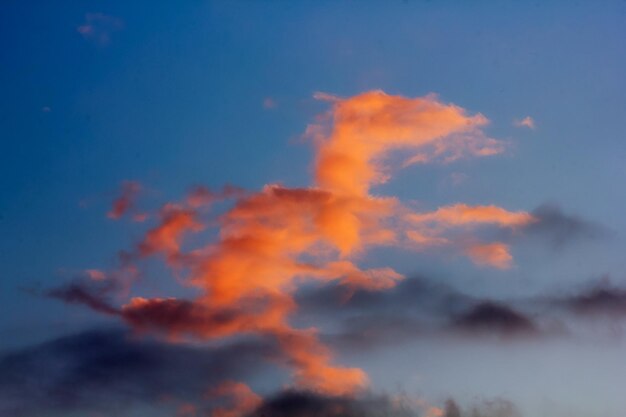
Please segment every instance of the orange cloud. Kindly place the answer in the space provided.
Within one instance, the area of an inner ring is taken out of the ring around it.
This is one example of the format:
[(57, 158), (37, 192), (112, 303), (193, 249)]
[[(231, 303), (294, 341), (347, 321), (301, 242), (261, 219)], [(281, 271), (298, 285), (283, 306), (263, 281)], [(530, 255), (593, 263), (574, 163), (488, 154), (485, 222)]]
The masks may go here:
[(174, 261), (180, 252), (180, 246), (182, 238), (185, 233), (201, 231), (205, 226), (198, 219), (195, 211), (176, 204), (167, 204), (160, 211), (161, 223), (156, 227), (148, 231), (143, 240), (139, 245), (139, 251), (141, 255), (146, 256), (161, 252), (165, 255), (169, 261)]
[[(395, 152), (403, 151), (413, 155), (409, 160), (449, 162), (460, 157), (478, 157), (503, 152), (504, 144), (488, 137), (480, 130), (488, 121), (483, 115), (469, 115), (459, 106), (442, 103), (434, 96), (409, 98), (373, 91), (345, 99), (320, 93), (315, 97), (331, 102), (331, 110), (306, 132), (314, 141), (315, 157), (313, 186), (294, 189), (270, 183), (255, 193), (229, 187), (215, 193), (205, 188), (195, 188), (183, 202), (165, 204), (158, 215), (159, 223), (148, 231), (133, 252), (124, 257), (125, 266), (151, 256), (162, 257), (175, 272), (185, 271), (184, 283), (198, 289), (198, 297), (191, 299), (134, 297), (119, 309), (111, 309), (131, 326), (141, 332), (160, 332), (177, 341), (190, 337), (202, 340), (213, 340), (250, 334), (274, 338), (282, 350), (285, 366), (290, 367), (295, 386), (328, 394), (348, 394), (365, 387), (368, 379), (363, 370), (333, 365), (333, 353), (318, 339), (316, 328), (302, 329), (293, 327), (289, 320), (298, 309), (293, 294), (304, 280), (337, 281), (351, 290), (362, 288), (382, 290), (394, 287), (403, 276), (389, 267), (361, 269), (356, 262), (359, 255), (376, 246), (387, 245), (418, 247), (452, 245), (445, 233), (453, 227), (471, 228), (486, 224), (514, 228), (533, 219), (527, 212), (511, 212), (495, 206), (470, 206), (459, 204), (443, 207), (431, 213), (414, 213), (395, 198), (374, 196), (371, 189), (389, 178)], [(508, 267), (512, 261), (506, 244), (493, 243), (468, 246), (464, 251), (474, 262), (499, 268)], [(187, 250), (188, 235), (202, 231), (207, 227), (216, 227), (213, 240)], [(228, 210), (209, 220), (203, 218), (214, 201), (235, 199)], [(243, 388), (231, 385), (235, 405), (246, 401), (239, 401)], [(129, 208), (120, 203), (122, 213)], [(228, 411), (223, 411), (222, 417), (229, 417)]]
[[(465, 156), (484, 156), (503, 152), (503, 145), (498, 141), (485, 137), (479, 128), (489, 121), (481, 114), (470, 116), (459, 106), (440, 103), (434, 95), (412, 99), (399, 96), (388, 95), (381, 91), (372, 91), (347, 99), (333, 98), (333, 108), (328, 118), (332, 123), (331, 127), (321, 124), (309, 126), (308, 132), (314, 137), (317, 149), (315, 176), (316, 182), (321, 188), (344, 195), (366, 196), (371, 186), (386, 181), (388, 177), (386, 159), (392, 151), (401, 150), (414, 153), (415, 157), (408, 159), (426, 162), (441, 158), (446, 162)], [(317, 98), (329, 100), (327, 95), (318, 94)]]
[(529, 224), (535, 220), (531, 214), (522, 211), (512, 212), (497, 206), (469, 206), (465, 204), (456, 204), (450, 206), (442, 207), (433, 212), (413, 214), (409, 215), (409, 219), (413, 222), (418, 223), (436, 223), (445, 225), (456, 226), (476, 224), (493, 224), (504, 227), (516, 227)]
[(230, 406), (226, 407), (219, 407), (213, 410), (212, 417), (238, 417), (247, 415), (262, 403), (262, 398), (256, 394), (244, 383), (232, 381), (225, 381), (217, 387), (209, 392), (209, 397), (214, 398), (227, 397), (231, 402)]
[(489, 266), (501, 269), (507, 269), (511, 267), (513, 259), (511, 254), (510, 254), (508, 245), (498, 242), (485, 244), (477, 243), (469, 245), (465, 250), (466, 253), (475, 264)]

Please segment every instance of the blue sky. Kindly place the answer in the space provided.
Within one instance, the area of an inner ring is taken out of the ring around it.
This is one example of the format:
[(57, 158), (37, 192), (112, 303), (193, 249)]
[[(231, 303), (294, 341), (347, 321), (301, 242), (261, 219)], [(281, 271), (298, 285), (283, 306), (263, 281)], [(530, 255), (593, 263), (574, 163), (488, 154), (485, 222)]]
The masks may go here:
[[(217, 189), (227, 182), (253, 191), (273, 182), (289, 187), (308, 187), (313, 170), (312, 144), (302, 137), (307, 127), (330, 106), (313, 98), (315, 91), (349, 98), (374, 89), (410, 98), (432, 94), (491, 120), (484, 133), (509, 143), (504, 154), (440, 164), (413, 165), (395, 172), (392, 181), (374, 188), (375, 194), (394, 196), (428, 210), (460, 202), (534, 212), (539, 206), (557, 208), (560, 224), (548, 232), (512, 240), (513, 268), (502, 270), (479, 267), (459, 256), (377, 248), (360, 260), (367, 266), (391, 265), (405, 276), (423, 276), (469, 295), (523, 303), (526, 298), (578, 292), (605, 276), (619, 289), (626, 281), (624, 260), (626, 153), (624, 121), (626, 117), (625, 2), (409, 1), (389, 2), (157, 2), (87, 1), (61, 5), (52, 2), (10, 1), (0, 5), (0, 33), (4, 43), (0, 55), (0, 265), (0, 337), (4, 350), (18, 349), (104, 325), (120, 325), (116, 319), (35, 294), (69, 281), (87, 269), (115, 269), (118, 251), (132, 247), (152, 225), (105, 217), (124, 180), (142, 183), (141, 203), (146, 210), (156, 210), (163, 202), (182, 200), (190, 187), (201, 184)], [(375, 390), (393, 391), (397, 385), (438, 405), (448, 395), (469, 403), (479, 397), (507, 397), (529, 417), (560, 413), (564, 415), (606, 416), (619, 414), (626, 404), (616, 388), (624, 385), (622, 320), (611, 317), (608, 321), (573, 323), (585, 335), (506, 343), (427, 338), (374, 353), (337, 348), (338, 361), (367, 370)], [(164, 268), (150, 263), (151, 281), (141, 282), (137, 291), (152, 296), (186, 295)], [(513, 124), (529, 115), (536, 123), (533, 129)], [(537, 319), (543, 310), (533, 307), (530, 316)], [(86, 25), (96, 32), (80, 33)]]

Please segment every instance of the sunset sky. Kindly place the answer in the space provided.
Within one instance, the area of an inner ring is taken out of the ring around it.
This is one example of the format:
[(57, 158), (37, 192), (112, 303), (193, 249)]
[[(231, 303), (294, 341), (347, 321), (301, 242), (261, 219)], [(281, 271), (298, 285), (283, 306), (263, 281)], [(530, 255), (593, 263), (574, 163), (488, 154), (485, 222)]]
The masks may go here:
[(626, 42), (626, 3), (622, 1), (288, 1), (101, 2), (5, 1), (0, 6), (0, 266), (0, 416), (179, 417), (614, 417), (626, 414)]

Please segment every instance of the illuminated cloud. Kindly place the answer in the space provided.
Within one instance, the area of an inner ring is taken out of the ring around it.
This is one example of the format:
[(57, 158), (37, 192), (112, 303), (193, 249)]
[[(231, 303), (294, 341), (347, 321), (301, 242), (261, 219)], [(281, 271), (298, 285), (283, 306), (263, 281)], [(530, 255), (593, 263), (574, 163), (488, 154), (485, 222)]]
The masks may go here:
[(477, 224), (493, 224), (504, 227), (514, 227), (526, 225), (534, 221), (533, 216), (526, 212), (511, 212), (496, 206), (469, 206), (465, 204), (457, 204), (455, 205), (442, 207), (434, 212), (426, 213), (416, 213), (409, 216), (410, 220), (416, 223), (432, 223), (453, 226), (457, 226)]
[[(349, 298), (360, 290), (381, 291), (393, 289), (404, 277), (389, 267), (362, 269), (357, 264), (358, 257), (375, 246), (396, 246), (411, 249), (446, 246), (451, 250), (459, 249), (479, 265), (507, 268), (513, 262), (505, 243), (474, 243), (459, 247), (454, 238), (457, 228), (466, 234), (481, 226), (515, 228), (533, 221), (533, 216), (524, 212), (512, 212), (496, 206), (470, 206), (460, 203), (424, 213), (415, 212), (395, 198), (373, 195), (372, 188), (390, 179), (399, 151), (423, 162), (451, 162), (462, 157), (481, 157), (503, 152), (504, 144), (485, 135), (481, 128), (488, 123), (482, 114), (470, 115), (457, 105), (441, 103), (434, 95), (416, 98), (388, 95), (381, 91), (372, 91), (345, 99), (321, 93), (314, 97), (331, 102), (331, 109), (306, 130), (315, 148), (313, 184), (309, 187), (292, 188), (270, 183), (257, 192), (246, 192), (230, 186), (216, 193), (204, 188), (194, 188), (183, 201), (166, 203), (157, 214), (158, 223), (148, 230), (136, 247), (121, 258), (122, 267), (129, 268), (150, 257), (162, 258), (179, 281), (196, 289), (199, 295), (192, 299), (133, 297), (120, 307), (112, 307), (102, 292), (63, 292), (55, 295), (68, 302), (81, 302), (101, 312), (117, 316), (141, 333), (154, 332), (177, 342), (190, 338), (209, 341), (245, 336), (260, 336), (274, 339), (284, 358), (281, 363), (290, 370), (294, 387), (327, 395), (348, 395), (365, 388), (368, 383), (367, 375), (360, 369), (334, 365), (333, 352), (321, 341), (318, 328), (295, 328), (289, 320), (299, 308), (295, 294), (305, 280), (339, 284)], [(111, 212), (116, 219), (132, 207), (136, 187), (127, 184)], [(211, 217), (210, 210), (215, 201), (231, 200), (225, 212)], [(215, 238), (190, 248), (207, 235)], [(100, 282), (91, 280), (88, 289)]]
[(523, 127), (531, 129), (535, 129), (536, 125), (534, 119), (529, 116), (526, 117), (520, 120), (517, 119), (513, 121), (514, 126), (519, 127)]
[(489, 266), (501, 269), (507, 269), (511, 267), (513, 259), (510, 253), (508, 245), (501, 242), (496, 242), (494, 243), (473, 243), (467, 246), (465, 250), (466, 253), (472, 261), (478, 265)]
[(250, 414), (253, 411), (262, 403), (262, 398), (253, 392), (247, 385), (240, 382), (230, 381), (226, 381), (210, 391), (209, 396), (214, 398), (225, 397), (229, 399), (231, 403), (230, 405), (216, 408), (212, 413), (212, 417), (238, 417)]
[(424, 162), (439, 160), (449, 162), (464, 156), (485, 156), (501, 153), (505, 146), (499, 141), (486, 137), (480, 128), (489, 122), (482, 114), (468, 116), (465, 110), (455, 105), (442, 103), (433, 95), (411, 99), (399, 96), (388, 95), (381, 91), (372, 91), (345, 99), (341, 99), (318, 92), (316, 99), (332, 100), (333, 108), (326, 118), (328, 122), (309, 126), (308, 132), (314, 138), (317, 149), (315, 172), (316, 184), (323, 189), (344, 195), (366, 196), (373, 185), (385, 182), (389, 177), (389, 168), (386, 162), (392, 152), (401, 150), (414, 155), (409, 161)]
[(122, 20), (119, 18), (101, 13), (87, 13), (85, 16), (85, 22), (77, 27), (77, 31), (86, 39), (94, 42), (100, 45), (104, 46), (110, 43), (111, 34), (122, 29), (124, 25)]

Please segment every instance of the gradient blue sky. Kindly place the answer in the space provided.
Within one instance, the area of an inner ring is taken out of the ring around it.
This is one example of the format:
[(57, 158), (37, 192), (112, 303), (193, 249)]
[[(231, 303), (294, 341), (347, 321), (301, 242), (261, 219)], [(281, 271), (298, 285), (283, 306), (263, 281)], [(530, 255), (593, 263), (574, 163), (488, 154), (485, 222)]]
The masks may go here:
[[(504, 155), (436, 165), (412, 166), (398, 172), (391, 183), (379, 187), (381, 193), (419, 202), (430, 210), (449, 203), (496, 204), (514, 210), (532, 210), (545, 203), (558, 205), (563, 212), (603, 226), (603, 238), (578, 241), (559, 249), (529, 240), (514, 246), (515, 268), (503, 271), (474, 267), (467, 260), (385, 250), (374, 252), (366, 263), (388, 263), (407, 275), (422, 274), (474, 295), (515, 298), (573, 288), (607, 275), (617, 284), (626, 283), (625, 231), (626, 184), (626, 3), (622, 1), (475, 1), (408, 1), (380, 2), (212, 2), (84, 1), (80, 2), (8, 1), (0, 4), (0, 142), (0, 347), (14, 349), (95, 326), (105, 320), (93, 313), (32, 294), (25, 289), (53, 287), (82, 269), (112, 267), (117, 251), (137, 241), (145, 227), (105, 218), (122, 180), (139, 180), (146, 188), (144, 205), (155, 208), (165, 200), (180, 198), (194, 184), (219, 187), (226, 182), (254, 190), (270, 182), (306, 187), (311, 173), (311, 145), (301, 139), (307, 125), (328, 106), (311, 97), (316, 90), (347, 97), (375, 89), (412, 98), (430, 93), (491, 119), (486, 133), (513, 144)], [(375, 388), (393, 390), (397, 385), (438, 402), (448, 394), (463, 399), (500, 396), (512, 399), (527, 415), (616, 416), (626, 410), (624, 344), (615, 335), (582, 341), (556, 340), (498, 345), (424, 340), (372, 354), (360, 353), (342, 357), (343, 362), (362, 366), (369, 372)], [(86, 13), (102, 13), (114, 20), (103, 23), (109, 41), (81, 35), (77, 29), (86, 23)], [(164, 272), (157, 271), (146, 292), (178, 292)], [(514, 127), (513, 122), (530, 115), (537, 128)], [(276, 104), (270, 108), (263, 104), (267, 98)]]

